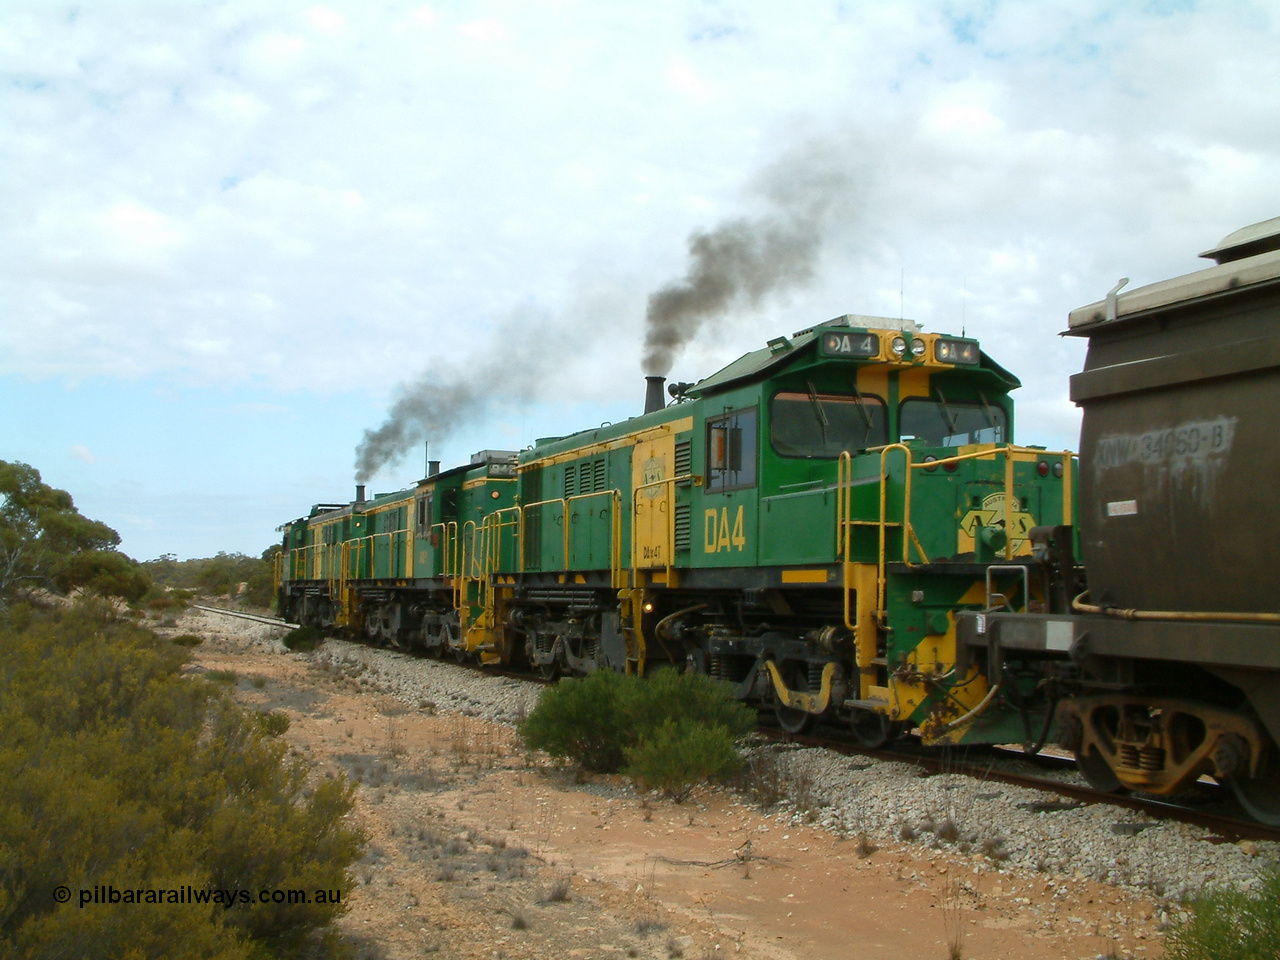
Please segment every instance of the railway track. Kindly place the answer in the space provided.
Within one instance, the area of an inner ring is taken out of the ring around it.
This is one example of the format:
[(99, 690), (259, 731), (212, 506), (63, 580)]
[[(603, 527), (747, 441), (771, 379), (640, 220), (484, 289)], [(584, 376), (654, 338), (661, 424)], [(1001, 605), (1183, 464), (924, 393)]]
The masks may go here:
[(287, 629), (298, 629), (301, 624), (291, 623), (279, 618), (269, 617), (205, 605), (191, 604), (191, 608), (207, 612), (219, 614), (230, 617), (258, 622)]
[[(913, 748), (864, 748), (836, 737), (791, 734), (774, 727), (759, 725), (757, 731), (765, 739), (833, 750), (841, 754), (912, 765), (933, 775), (958, 774), (981, 780), (1018, 786), (1054, 794), (1064, 799), (1045, 804), (1045, 813), (1086, 804), (1105, 804), (1146, 814), (1154, 820), (1174, 820), (1202, 828), (1211, 842), (1234, 842), (1242, 839), (1280, 841), (1280, 830), (1210, 808), (1232, 806), (1229, 792), (1215, 784), (1201, 782), (1192, 793), (1197, 806), (1144, 795), (1109, 793), (1047, 776), (1042, 777), (1001, 768), (1010, 760), (1056, 770), (1074, 769), (1074, 759), (1050, 755), (1033, 755), (997, 748), (980, 752), (987, 763), (967, 759), (979, 751), (970, 748), (962, 757), (951, 751), (939, 752)], [(286, 620), (192, 603), (193, 609), (294, 630), (299, 626)], [(507, 669), (467, 663), (461, 665), (492, 675), (546, 684), (556, 681)], [(1118, 826), (1133, 830), (1142, 829), (1142, 824)]]
[[(1104, 804), (1144, 813), (1154, 820), (1175, 820), (1207, 830), (1206, 840), (1223, 843), (1244, 840), (1280, 841), (1280, 830), (1234, 815), (1206, 808), (1219, 805), (1229, 808), (1233, 802), (1228, 791), (1216, 784), (1200, 783), (1190, 795), (1196, 797), (1197, 807), (1147, 795), (1105, 792), (1056, 779), (1001, 769), (1000, 763), (1014, 760), (1059, 770), (1074, 767), (1074, 761), (1060, 757), (1036, 756), (1005, 750), (1006, 758), (997, 758), (996, 751), (981, 751), (988, 761), (984, 764), (967, 758), (977, 752), (971, 748), (964, 757), (950, 751), (942, 752), (927, 751), (918, 747), (897, 749), (885, 748), (869, 749), (832, 737), (789, 734), (776, 728), (760, 726), (757, 731), (767, 739), (832, 750), (842, 754), (916, 766), (932, 775), (957, 774), (988, 782), (1008, 784), (1055, 794), (1064, 800), (1045, 803), (1044, 812), (1053, 812), (1087, 804)], [(1144, 828), (1142, 824), (1117, 824), (1117, 832), (1137, 832)]]

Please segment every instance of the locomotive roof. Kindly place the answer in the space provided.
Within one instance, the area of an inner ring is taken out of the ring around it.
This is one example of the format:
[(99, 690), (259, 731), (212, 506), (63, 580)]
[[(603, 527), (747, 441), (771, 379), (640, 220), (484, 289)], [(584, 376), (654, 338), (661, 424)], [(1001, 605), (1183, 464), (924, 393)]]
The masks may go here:
[(1280, 250), (1270, 250), (1241, 258), (1229, 259), (1234, 253), (1267, 246), (1280, 237), (1280, 217), (1238, 230), (1226, 238), (1215, 248), (1201, 256), (1223, 260), (1218, 265), (1178, 277), (1143, 286), (1073, 310), (1069, 313), (1067, 334), (1087, 337), (1100, 327), (1135, 318), (1150, 311), (1179, 303), (1202, 300), (1236, 292), (1247, 287), (1258, 287), (1280, 283)]
[[(779, 337), (770, 341), (766, 347), (746, 354), (710, 376), (699, 381), (687, 391), (687, 395), (696, 398), (714, 395), (734, 385), (763, 377), (793, 363), (812, 352), (822, 331), (835, 327), (876, 332), (905, 331), (911, 333), (922, 333), (922, 328), (910, 320), (858, 315), (846, 315), (794, 333), (791, 338)], [(992, 373), (1009, 389), (1020, 387), (1020, 381), (980, 350), (979, 369)]]

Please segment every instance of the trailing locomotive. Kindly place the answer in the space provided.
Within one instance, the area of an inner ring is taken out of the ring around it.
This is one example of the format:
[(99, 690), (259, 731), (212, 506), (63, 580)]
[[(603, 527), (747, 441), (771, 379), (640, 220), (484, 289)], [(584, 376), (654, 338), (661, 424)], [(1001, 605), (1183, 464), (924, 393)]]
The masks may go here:
[[(1280, 826), (1280, 552), (1274, 491), (1280, 463), (1276, 410), (1280, 409), (1280, 217), (1236, 231), (1203, 255), (1219, 265), (1122, 294), (1123, 280), (1104, 300), (1071, 312), (1068, 333), (1090, 340), (1085, 369), (1071, 380), (1071, 396), (1083, 409), (1079, 527), (1089, 590), (1067, 606), (1059, 594), (1047, 612), (961, 613), (960, 643), (988, 666), (1005, 658), (1067, 658), (1071, 695), (1056, 707), (1057, 739), (1075, 753), (1091, 782), (1104, 789), (1175, 793), (1206, 773), (1231, 784), (1242, 806), (1257, 819)], [(1064, 538), (1044, 553), (1044, 577), (1072, 562)]]
[(796, 732), (819, 718), (848, 724), (865, 743), (878, 743), (902, 729), (917, 729), (926, 742), (1002, 742), (1039, 739), (1051, 724), (1057, 680), (1007, 657), (994, 680), (984, 659), (957, 645), (955, 612), (968, 608), (1048, 609), (1032, 548), (1039, 532), (1071, 525), (1077, 468), (1072, 454), (1013, 445), (1015, 378), (989, 358), (974, 340), (921, 331), (911, 322), (849, 315), (772, 341), (696, 384), (673, 384), (665, 407), (660, 378), (650, 378), (646, 413), (624, 423), (545, 440), (522, 452), (483, 451), (462, 467), (430, 474), (413, 488), (341, 505), (321, 505), (285, 527), (280, 610), (297, 621), (347, 629), (396, 646), (535, 668), (550, 677), (605, 668), (642, 673), (658, 664), (703, 672), (734, 684), (740, 698), (774, 709), (783, 728)]

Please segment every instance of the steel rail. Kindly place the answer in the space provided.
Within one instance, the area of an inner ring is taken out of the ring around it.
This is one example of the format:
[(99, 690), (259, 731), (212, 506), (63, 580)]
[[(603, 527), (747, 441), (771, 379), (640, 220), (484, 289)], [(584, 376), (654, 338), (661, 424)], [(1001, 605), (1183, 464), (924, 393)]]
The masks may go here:
[[(1086, 804), (1106, 804), (1145, 813), (1157, 819), (1176, 820), (1211, 831), (1206, 840), (1224, 842), (1246, 839), (1280, 841), (1280, 829), (1252, 821), (1194, 809), (1168, 801), (1140, 795), (1108, 793), (1084, 786), (981, 766), (949, 755), (932, 755), (925, 751), (911, 753), (882, 748), (868, 749), (844, 741), (821, 737), (791, 735), (779, 730), (758, 726), (757, 731), (764, 739), (776, 742), (792, 742), (805, 746), (825, 748), (846, 755), (856, 755), (889, 762), (908, 763), (929, 770), (931, 774), (957, 774), (988, 782), (996, 782), (1052, 793)], [(1035, 763), (1035, 757), (1011, 754), (1011, 758)], [(1059, 763), (1066, 764), (1062, 758), (1055, 758)]]
[(190, 604), (193, 609), (249, 620), (288, 629), (298, 629), (302, 625), (274, 618), (221, 608), (194, 604)]

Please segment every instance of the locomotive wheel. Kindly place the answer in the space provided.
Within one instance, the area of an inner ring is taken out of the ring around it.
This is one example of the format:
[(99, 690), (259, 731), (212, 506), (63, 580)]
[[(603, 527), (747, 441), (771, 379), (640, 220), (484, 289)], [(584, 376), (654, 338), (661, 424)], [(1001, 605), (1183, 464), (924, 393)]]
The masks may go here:
[(1086, 754), (1075, 753), (1079, 771), (1091, 788), (1100, 792), (1116, 794), (1128, 792), (1121, 784), (1115, 773), (1101, 756), (1092, 751)]
[(805, 711), (784, 706), (780, 701), (775, 701), (774, 708), (778, 724), (786, 733), (796, 735), (804, 733), (811, 729), (815, 720), (815, 716)]
[(865, 749), (878, 749), (884, 746), (891, 738), (893, 732), (891, 723), (884, 714), (868, 710), (854, 709), (851, 718), (851, 733), (856, 744)]
[[(806, 732), (813, 727), (816, 717), (806, 711), (785, 706), (775, 695), (774, 709), (778, 724), (786, 733), (796, 735)], [(802, 667), (784, 665), (782, 669), (783, 676), (790, 689), (803, 692), (807, 689), (807, 675)]]
[(1231, 777), (1228, 781), (1239, 804), (1251, 817), (1263, 824), (1274, 827), (1280, 826), (1280, 773), (1274, 767), (1268, 775), (1254, 779)]

